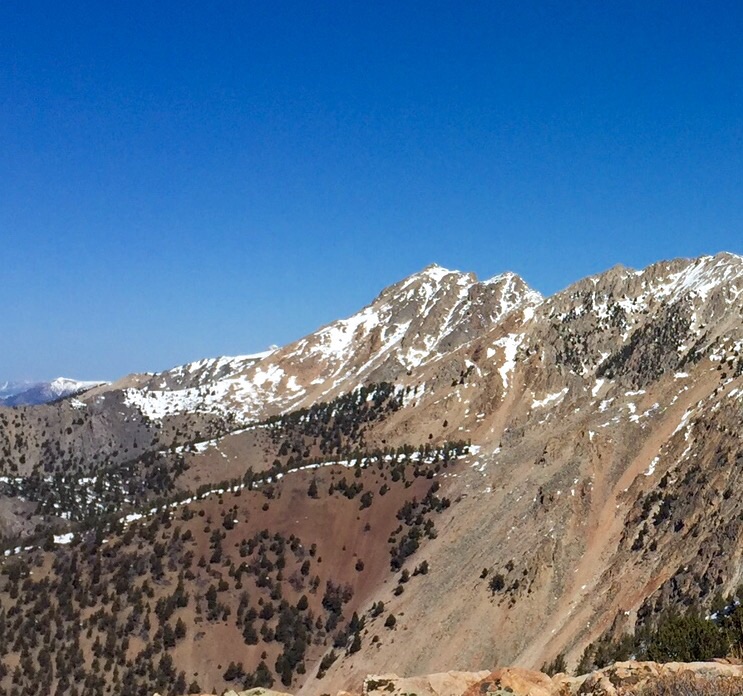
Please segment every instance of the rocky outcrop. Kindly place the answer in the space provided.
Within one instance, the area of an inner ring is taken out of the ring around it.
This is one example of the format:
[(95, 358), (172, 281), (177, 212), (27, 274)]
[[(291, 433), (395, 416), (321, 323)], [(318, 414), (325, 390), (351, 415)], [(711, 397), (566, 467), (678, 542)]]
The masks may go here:
[(577, 677), (570, 677), (560, 673), (551, 678), (540, 672), (511, 668), (497, 670), (465, 691), (463, 696), (570, 696), (628, 696), (643, 695), (690, 696), (717, 695), (724, 696), (743, 693), (743, 666), (720, 662), (676, 663), (631, 662), (618, 663), (597, 671)]
[[(551, 677), (542, 672), (514, 667), (472, 672), (452, 671), (412, 677), (401, 677), (394, 674), (370, 675), (363, 682), (360, 692), (355, 690), (338, 692), (337, 696), (738, 696), (743, 693), (743, 665), (722, 661), (686, 663), (629, 662), (620, 662), (600, 670), (576, 677), (559, 674)], [(246, 691), (228, 691), (222, 696), (291, 696), (288, 694), (268, 689), (256, 688)]]
[(449, 671), (430, 675), (411, 677), (399, 677), (393, 674), (387, 675), (371, 675), (364, 680), (362, 692), (364, 696), (401, 696), (405, 694), (416, 694), (416, 696), (458, 696), (466, 692), (488, 676), (488, 671), (471, 672)]
[[(222, 696), (292, 696), (284, 692), (258, 687), (238, 692), (233, 690), (226, 691)], [(204, 694), (200, 696), (210, 696), (210, 694)], [(159, 694), (155, 694), (155, 696), (160, 696)]]
[(447, 672), (415, 677), (399, 677), (393, 674), (369, 676), (363, 683), (362, 696), (642, 696), (729, 696), (743, 694), (743, 666), (722, 661), (689, 663), (672, 663), (638, 662), (630, 661), (618, 663), (600, 670), (576, 677), (559, 674), (552, 677), (538, 671), (516, 668), (504, 668), (489, 672)]

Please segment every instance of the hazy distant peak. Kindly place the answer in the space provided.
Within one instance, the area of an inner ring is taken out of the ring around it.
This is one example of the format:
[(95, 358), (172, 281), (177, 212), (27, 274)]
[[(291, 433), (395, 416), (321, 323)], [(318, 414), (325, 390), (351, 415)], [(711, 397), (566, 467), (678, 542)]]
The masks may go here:
[(77, 394), (107, 383), (103, 381), (81, 381), (63, 377), (59, 377), (47, 382), (18, 382), (14, 383), (6, 382), (0, 390), (0, 405), (8, 406), (35, 405), (46, 403)]

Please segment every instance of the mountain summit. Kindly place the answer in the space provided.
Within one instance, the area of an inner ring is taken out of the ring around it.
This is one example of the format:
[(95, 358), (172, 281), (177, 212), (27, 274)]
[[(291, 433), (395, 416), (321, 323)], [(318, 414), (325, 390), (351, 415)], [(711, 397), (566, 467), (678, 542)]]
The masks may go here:
[(200, 361), (144, 379), (137, 379), (136, 387), (127, 390), (127, 400), (149, 416), (159, 417), (195, 409), (217, 412), (229, 412), (248, 420), (313, 403), (319, 399), (330, 398), (368, 382), (394, 381), (473, 340), (519, 313), (523, 317), (530, 316), (543, 299), (514, 274), (504, 274), (484, 282), (478, 282), (475, 276), (433, 265), (383, 290), (373, 302), (351, 317), (331, 323), (308, 336), (258, 359), (233, 358)]

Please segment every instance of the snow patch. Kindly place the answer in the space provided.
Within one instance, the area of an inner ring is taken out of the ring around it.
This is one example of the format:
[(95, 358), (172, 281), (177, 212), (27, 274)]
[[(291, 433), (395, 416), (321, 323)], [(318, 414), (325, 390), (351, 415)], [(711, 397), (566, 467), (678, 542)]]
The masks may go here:
[(561, 401), (565, 396), (568, 392), (568, 387), (566, 387), (558, 392), (546, 395), (542, 400), (533, 400), (532, 404), (532, 408), (540, 408), (548, 405), (552, 403)]
[(508, 389), (509, 383), (509, 377), (516, 365), (516, 357), (517, 351), (524, 338), (524, 334), (510, 334), (495, 341), (492, 345), (503, 348), (504, 354), (504, 360), (498, 371), (502, 379), (504, 390)]
[(656, 456), (651, 462), (648, 468), (644, 473), (644, 475), (649, 477), (650, 476), (655, 472), (656, 466), (660, 460), (660, 456)]

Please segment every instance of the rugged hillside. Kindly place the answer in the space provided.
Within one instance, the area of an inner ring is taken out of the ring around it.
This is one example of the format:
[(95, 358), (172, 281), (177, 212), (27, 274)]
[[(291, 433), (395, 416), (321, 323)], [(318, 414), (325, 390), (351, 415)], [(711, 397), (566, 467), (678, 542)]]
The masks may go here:
[[(739, 257), (725, 256), (660, 264), (640, 272), (618, 269), (580, 282), (539, 305), (531, 317), (494, 328), (477, 342), (443, 359), (473, 365), (470, 377), (446, 390), (430, 389), (435, 378), (426, 381), (418, 410), (453, 415), (467, 437), (483, 446), (470, 474), (451, 483), (450, 496), (460, 500), (455, 516), (431, 547), (432, 569), (420, 591), (393, 602), (392, 610), (405, 616), (400, 628), (407, 631), (405, 655), (390, 645), (346, 658), (331, 675), (332, 685), (345, 686), (346, 674), (377, 670), (426, 673), (445, 663), (450, 669), (484, 668), (491, 664), (541, 665), (563, 651), (575, 662), (585, 646), (613, 626), (618, 631), (631, 628), (638, 615), (646, 619), (668, 602), (710, 601), (716, 592), (731, 593), (741, 580), (740, 497), (735, 486), (741, 449), (741, 304), (737, 300), (743, 284), (743, 263)], [(429, 633), (412, 630), (434, 614), (438, 620)], [(503, 579), (491, 591), (493, 574)]]
[[(205, 360), (155, 375), (135, 375), (51, 406), (0, 410), (0, 461), (7, 578), (0, 599), (8, 615), (45, 590), (58, 638), (43, 641), (49, 659), (58, 659), (61, 636), (73, 637), (82, 652), (73, 659), (89, 680), (89, 693), (105, 693), (104, 684), (127, 684), (127, 693), (174, 689), (178, 673), (205, 688), (278, 682), (308, 695), (350, 687), (368, 673), (423, 674), (448, 669), (489, 669), (500, 663), (536, 668), (564, 654), (570, 667), (601, 662), (611, 639), (654, 622), (665, 607), (722, 605), (742, 579), (743, 498), (739, 490), (743, 388), (743, 258), (725, 255), (659, 263), (642, 271), (614, 268), (544, 300), (510, 273), (481, 283), (474, 276), (431, 267), (387, 289), (366, 309), (287, 346), (262, 355)], [(15, 613), (13, 639), (4, 643), (5, 687), (24, 694), (37, 679), (42, 647), (23, 642), (23, 618)], [(279, 569), (269, 545), (322, 548), (323, 567), (313, 596), (291, 573), (308, 558), (291, 551)], [(86, 591), (63, 607), (56, 600), (71, 563)], [(321, 594), (327, 586), (347, 586), (333, 627)], [(130, 560), (119, 584), (132, 596), (115, 609), (109, 589), (124, 553)], [(182, 584), (190, 599), (162, 619), (156, 608)], [(268, 601), (276, 613), (256, 624), (258, 643), (247, 642), (244, 616), (260, 615)], [(163, 639), (179, 618), (188, 630), (175, 641)], [(160, 574), (153, 578), (152, 554), (162, 550)], [(92, 664), (97, 639), (110, 652)], [(208, 646), (217, 638), (230, 649), (214, 652)], [(212, 560), (219, 528), (222, 552)], [(58, 670), (47, 686), (58, 688)]]

